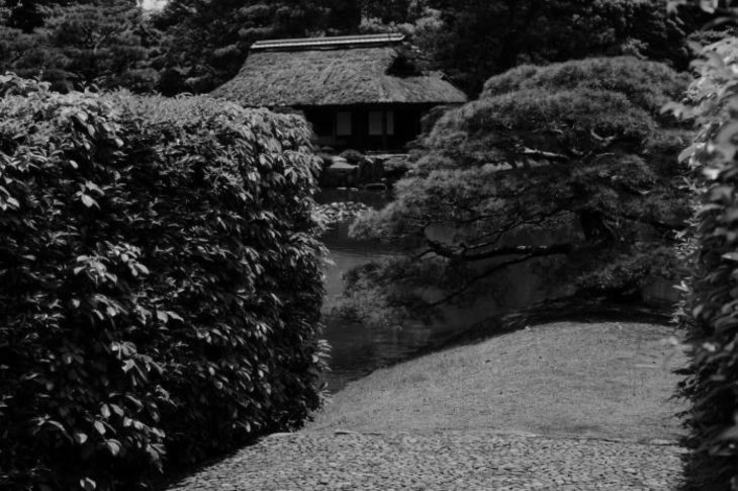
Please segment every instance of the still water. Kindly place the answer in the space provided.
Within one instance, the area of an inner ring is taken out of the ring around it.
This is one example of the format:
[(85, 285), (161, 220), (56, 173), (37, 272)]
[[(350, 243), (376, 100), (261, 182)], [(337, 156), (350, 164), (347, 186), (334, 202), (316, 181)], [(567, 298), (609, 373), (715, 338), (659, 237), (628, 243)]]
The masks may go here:
[[(327, 377), (328, 389), (334, 392), (344, 387), (346, 383), (359, 378), (380, 367), (390, 365), (443, 345), (481, 320), (541, 298), (541, 286), (536, 274), (525, 265), (516, 266), (499, 278), (499, 292), (472, 307), (448, 309), (444, 312), (445, 320), (428, 325), (418, 322), (405, 322), (400, 329), (370, 328), (359, 322), (350, 322), (330, 314), (336, 298), (342, 295), (344, 284), (343, 275), (352, 268), (393, 254), (392, 250), (380, 244), (356, 241), (348, 237), (348, 223), (342, 223), (322, 237), (329, 250), (333, 265), (326, 265), (326, 296), (323, 307), (326, 339), (332, 347), (330, 364), (331, 372)], [(347, 193), (335, 192), (324, 193), (318, 198), (319, 202), (326, 203), (338, 201), (359, 201), (378, 209), (389, 200), (383, 193)]]
[[(430, 325), (407, 322), (398, 329), (370, 328), (358, 322), (349, 322), (331, 315), (331, 309), (344, 287), (343, 274), (355, 267), (394, 253), (382, 244), (355, 241), (348, 237), (349, 224), (342, 223), (322, 237), (329, 250), (333, 265), (326, 266), (326, 296), (323, 309), (326, 327), (325, 336), (332, 347), (330, 366), (332, 371), (327, 378), (329, 391), (338, 391), (347, 383), (361, 377), (380, 367), (390, 365), (442, 346), (481, 322), (486, 326), (482, 331), (489, 333), (501, 315), (549, 299), (561, 296), (562, 292), (545, 279), (550, 273), (552, 263), (539, 260), (510, 266), (494, 276), (489, 285), (485, 286), (485, 293), (471, 306), (444, 309), (444, 320)], [(375, 208), (380, 208), (390, 200), (389, 194), (379, 192), (331, 190), (318, 197), (320, 203), (347, 201), (361, 202)], [(641, 292), (646, 303), (673, 305), (677, 297), (671, 281), (655, 278)], [(527, 237), (523, 240), (538, 240), (550, 243), (562, 240), (557, 235), (569, 236), (572, 231), (537, 231), (535, 238)]]
[(359, 322), (351, 322), (333, 316), (330, 312), (336, 298), (342, 295), (344, 285), (343, 274), (352, 268), (382, 257), (390, 253), (376, 246), (372, 247), (365, 244), (347, 245), (344, 240), (339, 244), (326, 239), (333, 264), (326, 266), (326, 296), (323, 309), (326, 328), (325, 336), (332, 347), (330, 364), (331, 372), (328, 377), (328, 386), (331, 391), (339, 390), (348, 382), (364, 376), (373, 370), (411, 357), (419, 351), (439, 344), (455, 332), (454, 328), (443, 324), (427, 325), (420, 323), (407, 323), (400, 329), (370, 328)]

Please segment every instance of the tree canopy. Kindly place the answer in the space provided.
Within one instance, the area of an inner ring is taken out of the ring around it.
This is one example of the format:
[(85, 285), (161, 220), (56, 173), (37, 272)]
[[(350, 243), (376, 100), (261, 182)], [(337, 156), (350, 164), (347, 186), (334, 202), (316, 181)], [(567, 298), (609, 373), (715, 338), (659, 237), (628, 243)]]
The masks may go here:
[(251, 44), (256, 40), (279, 37), (300, 37), (328, 33), (339, 33), (355, 31), (360, 23), (361, 12), (356, 2), (336, 0), (280, 0), (276, 1), (254, 0), (224, 0), (206, 3), (194, 0), (170, 0), (163, 12), (154, 19), (155, 25), (165, 31), (162, 83), (161, 88), (164, 93), (173, 93), (185, 90), (198, 92), (209, 91), (233, 77), (243, 64)]
[[(351, 274), (346, 308), (357, 315), (366, 314), (366, 298), (374, 297), (371, 309), (382, 307), (396, 315), (418, 315), (445, 303), (468, 300), (486, 289), (497, 273), (510, 265), (530, 261), (544, 261), (551, 279), (573, 295), (634, 296), (652, 276), (668, 276), (678, 270), (671, 247), (689, 211), (684, 193), (679, 190), (682, 170), (671, 162), (690, 134), (659, 112), (660, 104), (681, 94), (687, 80), (663, 64), (626, 57), (588, 59), (544, 66), (524, 66), (488, 80), (481, 98), (444, 114), (420, 143), (410, 175), (396, 184), (396, 199), (382, 210), (365, 215), (352, 227), (355, 236), (386, 241), (403, 248), (403, 256), (383, 264), (372, 264)], [(428, 287), (437, 291), (429, 298)]]
[(156, 22), (168, 35), (164, 91), (193, 90), (200, 91), (209, 90), (232, 77), (241, 66), (253, 41), (265, 38), (401, 30), (408, 34), (411, 42), (425, 52), (429, 68), (445, 71), (454, 82), (471, 94), (478, 94), (485, 79), (525, 62), (540, 63), (592, 56), (627, 54), (666, 62), (678, 68), (685, 68), (691, 55), (685, 40), (700, 22), (700, 16), (692, 10), (682, 11), (683, 20), (667, 14), (664, 1), (638, 0), (494, 0), (395, 0), (384, 2), (372, 0), (252, 0), (246, 1), (222, 0), (205, 4), (194, 0), (171, 0)]
[[(12, 71), (26, 77), (38, 77), (50, 82), (55, 89), (64, 91), (85, 86), (95, 85), (101, 88), (125, 87), (138, 92), (152, 91), (158, 82), (158, 74), (152, 63), (160, 35), (148, 26), (140, 9), (130, 0), (115, 0), (104, 2), (90, 2), (65, 5), (60, 4), (52, 5), (40, 9), (44, 16), (43, 25), (30, 32), (12, 27), (13, 21), (0, 28), (0, 70)], [(26, 3), (17, 8), (27, 8)]]
[[(54, 7), (93, 3), (97, 0), (4, 0), (0, 5), (0, 18), (7, 27), (20, 29), (26, 32), (30, 32), (35, 29), (43, 26), (49, 9)], [(132, 7), (136, 5), (136, 0), (127, 0), (128, 5)]]
[[(478, 94), (485, 79), (523, 63), (540, 64), (596, 56), (628, 55), (664, 62), (679, 70), (685, 69), (692, 55), (686, 39), (706, 19), (697, 7), (682, 8), (678, 17), (667, 12), (665, 0), (496, 0), (429, 0), (421, 2), (392, 2), (406, 5), (405, 15), (389, 23), (412, 34), (413, 42), (430, 54), (434, 68), (443, 70), (455, 82), (472, 95)], [(379, 15), (387, 24), (389, 16), (379, 11)]]
[[(450, 79), (471, 95), (479, 94), (486, 79), (525, 62), (540, 64), (590, 56), (627, 54), (665, 62), (678, 69), (685, 68), (690, 55), (686, 39), (704, 19), (696, 8), (682, 8), (678, 17), (666, 13), (665, 0), (492, 0), (393, 0), (389, 1), (361, 0), (169, 0), (163, 10), (144, 17), (136, 0), (105, 2), (98, 0), (8, 0), (0, 6), (0, 48), (3, 52), (0, 68), (36, 76), (40, 73), (59, 88), (97, 81), (106, 85), (110, 80), (139, 91), (155, 89), (165, 94), (209, 91), (233, 77), (241, 67), (253, 42), (262, 38), (316, 36), (397, 30), (405, 32), (424, 69), (444, 71)], [(98, 47), (100, 35), (112, 41)]]

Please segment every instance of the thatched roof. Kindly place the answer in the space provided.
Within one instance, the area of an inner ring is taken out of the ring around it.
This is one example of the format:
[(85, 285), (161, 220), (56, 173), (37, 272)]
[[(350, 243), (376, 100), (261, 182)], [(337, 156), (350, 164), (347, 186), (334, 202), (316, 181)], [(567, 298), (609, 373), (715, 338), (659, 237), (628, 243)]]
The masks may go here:
[[(212, 95), (229, 99), (247, 106), (288, 107), (390, 103), (425, 104), (450, 104), (467, 102), (465, 94), (438, 75), (413, 73), (405, 76), (399, 72), (409, 73), (397, 49), (397, 44), (403, 37), (394, 35), (344, 37), (265, 41), (254, 45), (243, 67), (236, 77), (214, 91)], [(403, 70), (396, 70), (399, 64)]]

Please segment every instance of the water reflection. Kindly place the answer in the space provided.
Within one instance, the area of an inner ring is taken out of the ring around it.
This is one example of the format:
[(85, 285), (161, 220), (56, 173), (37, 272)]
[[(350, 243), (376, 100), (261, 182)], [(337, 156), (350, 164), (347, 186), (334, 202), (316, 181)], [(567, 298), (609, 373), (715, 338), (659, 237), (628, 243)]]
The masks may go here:
[[(332, 371), (327, 378), (330, 391), (340, 390), (347, 382), (359, 378), (380, 367), (389, 365), (410, 358), (418, 353), (444, 344), (447, 340), (469, 328), (474, 323), (499, 313), (540, 299), (543, 295), (539, 275), (532, 269), (535, 265), (525, 264), (514, 266), (495, 279), (495, 284), (487, 295), (472, 306), (445, 309), (444, 314), (446, 320), (428, 325), (418, 322), (405, 322), (400, 329), (370, 328), (358, 322), (350, 322), (330, 315), (336, 299), (342, 295), (344, 286), (343, 275), (352, 268), (394, 254), (390, 247), (373, 242), (358, 241), (348, 238), (349, 224), (343, 222), (328, 232), (323, 238), (329, 250), (333, 264), (326, 266), (326, 295), (324, 303), (325, 336), (332, 347), (330, 367)], [(376, 208), (380, 207), (390, 199), (385, 193), (334, 191), (318, 197), (319, 202), (326, 203), (341, 201), (360, 201)]]
[[(326, 377), (330, 391), (338, 391), (349, 382), (367, 374), (373, 370), (408, 358), (420, 350), (428, 347), (439, 341), (446, 330), (441, 326), (428, 326), (421, 323), (408, 323), (401, 329), (383, 329), (369, 328), (359, 322), (350, 322), (331, 315), (331, 311), (344, 289), (343, 274), (353, 268), (393, 254), (392, 249), (377, 243), (350, 239), (348, 235), (349, 223), (340, 223), (327, 232), (323, 238), (330, 251), (331, 264), (326, 266), (326, 295), (323, 308), (326, 327), (325, 335), (332, 347), (330, 366), (332, 372)], [(382, 192), (347, 190), (326, 190), (318, 198), (319, 203), (354, 201), (366, 204), (376, 209), (380, 208), (390, 200), (389, 194)]]
[(372, 248), (366, 244), (353, 247), (328, 242), (330, 255), (334, 264), (326, 267), (326, 296), (324, 304), (325, 335), (332, 347), (331, 372), (327, 378), (330, 391), (340, 390), (348, 382), (361, 377), (378, 368), (411, 358), (418, 353), (441, 346), (453, 337), (465, 331), (474, 324), (489, 317), (542, 299), (545, 289), (541, 284), (540, 277), (531, 265), (522, 264), (514, 266), (496, 279), (494, 290), (471, 306), (444, 309), (444, 321), (429, 325), (419, 322), (405, 322), (400, 329), (370, 328), (358, 322), (349, 322), (331, 315), (331, 310), (337, 298), (342, 295), (344, 285), (343, 274), (353, 268), (392, 253), (379, 247)]
[[(472, 306), (444, 308), (444, 321), (428, 325), (420, 323), (404, 323), (401, 329), (388, 329), (370, 328), (358, 322), (347, 322), (330, 314), (337, 298), (341, 296), (344, 286), (343, 275), (352, 268), (393, 254), (391, 249), (379, 243), (356, 241), (348, 237), (349, 224), (343, 222), (327, 233), (323, 238), (330, 251), (330, 256), (334, 264), (326, 267), (326, 296), (324, 304), (325, 335), (332, 347), (331, 374), (326, 378), (331, 391), (340, 390), (347, 382), (357, 379), (378, 368), (410, 358), (418, 353), (447, 344), (448, 340), (466, 331), (478, 322), (562, 295), (555, 283), (546, 280), (562, 258), (540, 259), (510, 266), (496, 274), (484, 288), (484, 292)], [(382, 192), (333, 190), (318, 197), (319, 202), (359, 201), (378, 209), (390, 200), (389, 195)], [(675, 293), (670, 281), (656, 279), (642, 291), (645, 300), (673, 302)], [(538, 231), (535, 240), (552, 243), (559, 234), (569, 235), (575, 232), (564, 230)], [(443, 236), (453, 232), (438, 229), (436, 240), (443, 240)]]
[(425, 325), (421, 323), (406, 323), (399, 329), (389, 329), (369, 328), (359, 322), (351, 322), (332, 316), (330, 312), (337, 298), (342, 294), (344, 282), (342, 277), (344, 273), (352, 268), (386, 255), (385, 251), (356, 248), (341, 249), (329, 244), (333, 265), (326, 267), (326, 297), (324, 306), (326, 329), (325, 335), (332, 347), (331, 364), (332, 371), (328, 377), (329, 389), (333, 391), (339, 390), (348, 382), (364, 375), (379, 367), (384, 366), (409, 358), (420, 350), (434, 346), (453, 333), (455, 329), (442, 325)]

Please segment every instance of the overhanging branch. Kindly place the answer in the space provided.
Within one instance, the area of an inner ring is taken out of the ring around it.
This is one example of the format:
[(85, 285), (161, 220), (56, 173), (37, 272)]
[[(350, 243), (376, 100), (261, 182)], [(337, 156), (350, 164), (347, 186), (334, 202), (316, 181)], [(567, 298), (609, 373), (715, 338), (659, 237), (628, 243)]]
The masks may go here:
[(465, 285), (442, 298), (430, 304), (431, 307), (436, 307), (449, 301), (461, 295), (467, 291), (479, 281), (503, 269), (515, 264), (520, 264), (530, 259), (534, 256), (524, 256), (500, 263), (499, 263), (488, 269), (484, 273), (471, 277)]
[(643, 216), (626, 213), (620, 212), (622, 213), (604, 213), (612, 218), (621, 218), (635, 222), (653, 226), (655, 228), (667, 231), (673, 231), (675, 232), (684, 230), (688, 227), (686, 223), (673, 224), (656, 219), (650, 218)]
[[(598, 241), (576, 246), (573, 244), (557, 244), (549, 246), (526, 246), (503, 248), (498, 249), (495, 251), (506, 251), (506, 255), (518, 254), (518, 256), (496, 264), (488, 268), (483, 272), (470, 278), (464, 285), (448, 294), (442, 298), (429, 304), (432, 307), (436, 307), (449, 301), (465, 293), (477, 283), (482, 280), (501, 270), (513, 265), (523, 263), (536, 257), (541, 257), (559, 254), (566, 254), (576, 250), (591, 249), (601, 247), (606, 241)], [(509, 251), (517, 251), (512, 253)]]
[(474, 250), (484, 249), (485, 244), (481, 244), (470, 247), (463, 245), (455, 247), (442, 244), (441, 242), (431, 240), (426, 238), (426, 242), (432, 251), (441, 256), (450, 259), (465, 261), (475, 261), (513, 255), (524, 255), (528, 257), (536, 257), (552, 255), (567, 254), (571, 252), (574, 248), (574, 244), (570, 243), (563, 243), (557, 244), (536, 246), (524, 245), (500, 247), (480, 252), (470, 252)]

